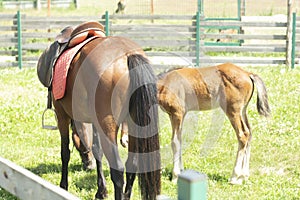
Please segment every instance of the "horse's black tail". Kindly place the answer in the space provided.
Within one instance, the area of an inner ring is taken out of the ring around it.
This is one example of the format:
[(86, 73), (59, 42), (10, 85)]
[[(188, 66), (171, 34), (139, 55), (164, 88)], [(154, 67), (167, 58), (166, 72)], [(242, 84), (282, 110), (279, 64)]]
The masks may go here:
[(257, 109), (260, 115), (262, 115), (266, 117), (269, 117), (271, 114), (271, 110), (269, 106), (267, 92), (266, 87), (263, 81), (259, 76), (255, 74), (251, 74), (250, 77), (253, 82), (255, 85), (257, 89)]
[(159, 148), (158, 121), (157, 91), (156, 84), (156, 77), (148, 60), (143, 55), (136, 54), (128, 56), (128, 65), (130, 77), (130, 87), (131, 95), (129, 103), (129, 110), (131, 119), (131, 123), (128, 123), (129, 127), (129, 153), (136, 154), (137, 162), (137, 170), (139, 178), (139, 185), (141, 192), (142, 199), (151, 200), (155, 200), (157, 195), (159, 195), (161, 186), (160, 177), (160, 169), (161, 165)]

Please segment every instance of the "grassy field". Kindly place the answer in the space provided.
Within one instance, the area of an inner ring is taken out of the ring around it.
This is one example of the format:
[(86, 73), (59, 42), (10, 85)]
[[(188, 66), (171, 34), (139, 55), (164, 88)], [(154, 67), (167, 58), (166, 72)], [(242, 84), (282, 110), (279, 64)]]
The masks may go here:
[[(209, 150), (202, 146), (204, 142), (209, 136), (214, 135), (213, 127), (221, 124), (211, 124), (213, 111), (193, 112), (189, 114), (185, 124), (184, 145), (184, 163), (186, 169), (192, 169), (208, 174), (208, 199), (300, 199), (300, 170), (299, 166), (300, 160), (300, 126), (299, 122), (300, 116), (300, 72), (299, 68), (288, 72), (283, 65), (276, 67), (245, 67), (245, 69), (258, 73), (264, 80), (267, 86), (272, 110), (272, 119), (260, 118), (255, 108), (256, 98), (252, 99), (248, 109), (250, 121), (253, 129), (252, 153), (250, 162), (251, 174), (249, 181), (240, 186), (231, 186), (227, 181), (231, 174), (237, 149), (237, 143), (234, 132), (227, 119), (222, 126), (222, 133), (216, 133), (216, 141), (210, 143)], [(0, 70), (0, 155), (22, 166), (54, 184), (58, 185), (60, 180), (60, 141), (58, 131), (49, 131), (41, 129), (41, 114), (46, 105), (46, 89), (42, 87), (37, 78), (35, 69), (27, 69), (5, 68)], [(96, 171), (86, 172), (82, 170), (79, 155), (71, 145), (72, 150), (70, 165), (69, 191), (83, 199), (93, 199), (96, 191)], [(169, 181), (172, 169), (170, 143), (170, 126), (165, 114), (161, 113), (160, 122), (160, 132), (163, 162), (162, 177), (162, 193), (176, 199), (177, 193), (177, 186)], [(110, 195), (108, 199), (112, 199), (113, 187), (110, 180), (108, 167), (105, 161), (104, 169)], [(0, 188), (0, 200), (6, 200), (16, 199)], [(135, 182), (134, 199), (139, 199), (139, 192)], [(124, 160), (126, 154), (125, 150), (120, 147)]]

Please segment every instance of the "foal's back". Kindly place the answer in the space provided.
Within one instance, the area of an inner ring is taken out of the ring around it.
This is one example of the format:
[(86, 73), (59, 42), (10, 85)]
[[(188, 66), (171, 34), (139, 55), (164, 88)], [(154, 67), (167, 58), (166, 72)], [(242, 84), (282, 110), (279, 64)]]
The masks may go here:
[(245, 105), (250, 100), (253, 89), (253, 84), (249, 76), (251, 74), (231, 63), (226, 63), (221, 65), (203, 68), (182, 68), (170, 71), (158, 81), (158, 92), (159, 103), (163, 109), (169, 113), (175, 110), (185, 113), (191, 110), (209, 110), (213, 108), (221, 106), (225, 108), (228, 103), (239, 103)]

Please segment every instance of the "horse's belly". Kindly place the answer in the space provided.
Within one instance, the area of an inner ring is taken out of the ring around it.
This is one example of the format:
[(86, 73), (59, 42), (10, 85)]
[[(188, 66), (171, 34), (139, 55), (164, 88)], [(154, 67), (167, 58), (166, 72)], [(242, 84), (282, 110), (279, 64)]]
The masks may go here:
[(193, 111), (200, 110), (209, 110), (219, 107), (218, 103), (210, 98), (204, 98), (196, 99), (196, 98), (192, 101), (190, 101), (186, 104), (189, 106), (189, 110), (195, 110)]
[(88, 123), (92, 122), (92, 105), (95, 104), (91, 101), (95, 95), (90, 95), (94, 92), (90, 90), (94, 90), (93, 87), (89, 87), (89, 89), (87, 89), (88, 86), (84, 80), (89, 80), (85, 78), (80, 76), (81, 74), (80, 75), (76, 77), (76, 80), (72, 89), (72, 115), (75, 120), (83, 122), (88, 122)]
[(72, 105), (73, 109), (73, 115), (74, 119), (78, 121), (91, 123), (92, 122), (91, 113), (91, 109), (89, 104), (88, 103), (88, 99), (83, 97), (82, 98), (78, 98), (76, 99), (76, 103)]

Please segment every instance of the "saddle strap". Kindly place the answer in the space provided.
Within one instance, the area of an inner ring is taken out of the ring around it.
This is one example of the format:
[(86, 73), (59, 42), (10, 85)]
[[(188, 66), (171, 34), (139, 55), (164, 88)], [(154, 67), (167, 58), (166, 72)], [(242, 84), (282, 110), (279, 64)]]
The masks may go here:
[(50, 87), (52, 86), (48, 87), (48, 91), (47, 102), (47, 109), (51, 109), (52, 107), (52, 87)]

